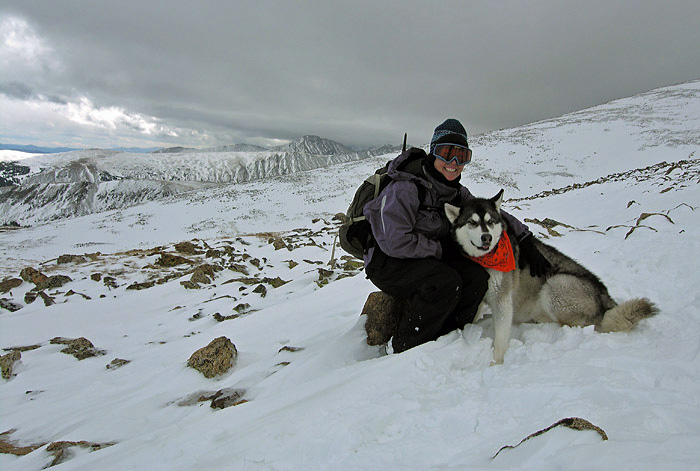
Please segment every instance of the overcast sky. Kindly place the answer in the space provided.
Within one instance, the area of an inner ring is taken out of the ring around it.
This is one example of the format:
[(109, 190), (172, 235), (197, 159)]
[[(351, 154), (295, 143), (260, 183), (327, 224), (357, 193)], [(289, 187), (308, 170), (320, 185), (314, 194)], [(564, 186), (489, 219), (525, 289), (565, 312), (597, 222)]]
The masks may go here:
[(470, 135), (530, 123), (663, 86), (700, 79), (700, 1), (528, 0), (439, 1), (375, 0), (364, 1), (122, 0), (4, 0), (0, 6), (0, 142), (87, 147), (140, 146), (207, 146), (239, 143), (274, 144), (312, 133), (353, 146), (400, 144), (404, 131), (413, 145), (427, 143), (435, 126), (448, 117), (460, 118)]

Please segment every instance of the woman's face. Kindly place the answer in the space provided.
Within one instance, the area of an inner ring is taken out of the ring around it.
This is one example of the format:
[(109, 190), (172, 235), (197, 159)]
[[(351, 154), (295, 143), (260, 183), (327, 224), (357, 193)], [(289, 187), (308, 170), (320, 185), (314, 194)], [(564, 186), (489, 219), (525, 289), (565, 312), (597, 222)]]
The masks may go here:
[(457, 165), (454, 160), (448, 163), (441, 160), (435, 157), (434, 161), (434, 165), (435, 169), (445, 177), (448, 181), (452, 181), (459, 177), (464, 167), (463, 165)]

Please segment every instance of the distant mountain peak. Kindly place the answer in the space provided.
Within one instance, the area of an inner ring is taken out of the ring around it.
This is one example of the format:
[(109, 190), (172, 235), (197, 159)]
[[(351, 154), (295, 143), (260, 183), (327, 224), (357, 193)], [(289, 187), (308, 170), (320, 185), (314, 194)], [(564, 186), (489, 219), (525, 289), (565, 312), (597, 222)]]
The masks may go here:
[(296, 152), (320, 155), (327, 155), (350, 154), (355, 152), (348, 147), (335, 141), (314, 135), (305, 135), (300, 138), (287, 144), (273, 148), (274, 151), (289, 152)]
[(243, 143), (239, 143), (237, 144), (227, 145), (214, 147), (206, 149), (204, 151), (215, 152), (262, 152), (269, 151), (269, 148), (251, 144)]
[(151, 152), (154, 153), (177, 153), (192, 152), (197, 150), (193, 148), (189, 148), (178, 146), (174, 147), (159, 149)]

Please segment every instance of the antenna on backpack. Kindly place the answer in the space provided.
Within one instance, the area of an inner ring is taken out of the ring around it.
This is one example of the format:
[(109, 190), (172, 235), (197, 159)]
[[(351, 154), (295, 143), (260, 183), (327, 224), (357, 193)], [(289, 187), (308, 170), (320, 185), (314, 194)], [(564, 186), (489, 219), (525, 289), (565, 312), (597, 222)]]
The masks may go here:
[(404, 133), (404, 137), (403, 141), (402, 152), (405, 152), (406, 150), (407, 137), (407, 133)]

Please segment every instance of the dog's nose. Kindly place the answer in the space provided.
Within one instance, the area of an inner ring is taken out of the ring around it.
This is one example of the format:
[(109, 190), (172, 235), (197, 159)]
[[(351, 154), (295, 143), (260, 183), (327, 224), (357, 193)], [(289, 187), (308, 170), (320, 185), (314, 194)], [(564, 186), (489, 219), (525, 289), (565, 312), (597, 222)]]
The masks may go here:
[(482, 234), (481, 239), (482, 243), (486, 245), (491, 243), (492, 239), (492, 235), (488, 234)]

